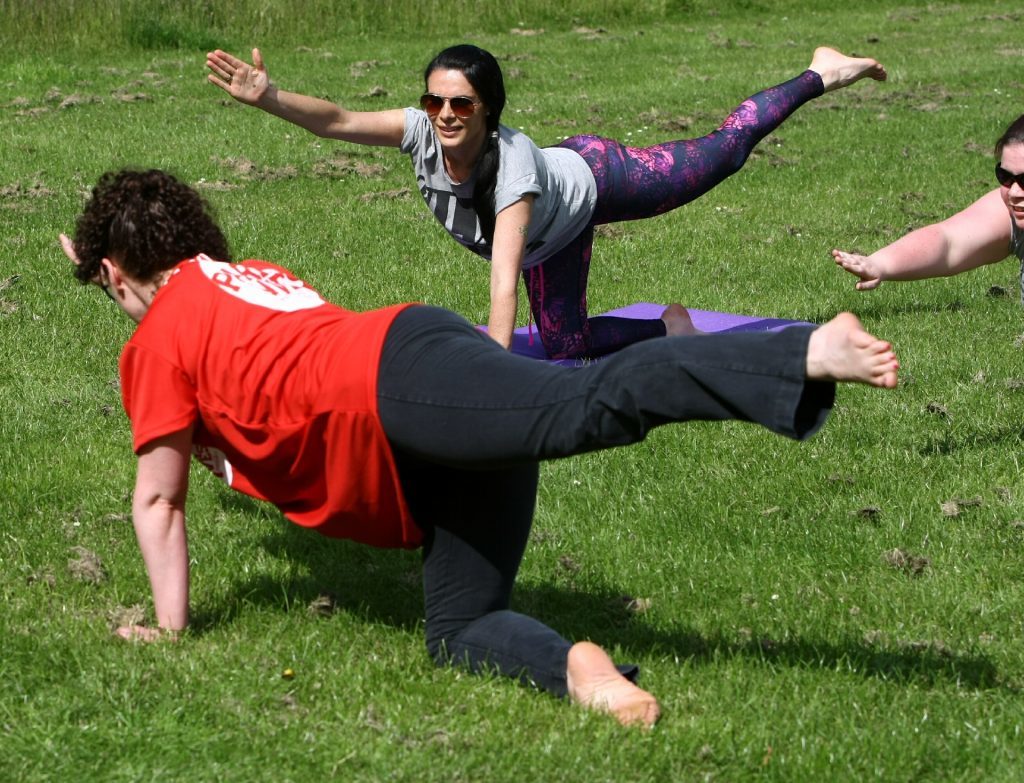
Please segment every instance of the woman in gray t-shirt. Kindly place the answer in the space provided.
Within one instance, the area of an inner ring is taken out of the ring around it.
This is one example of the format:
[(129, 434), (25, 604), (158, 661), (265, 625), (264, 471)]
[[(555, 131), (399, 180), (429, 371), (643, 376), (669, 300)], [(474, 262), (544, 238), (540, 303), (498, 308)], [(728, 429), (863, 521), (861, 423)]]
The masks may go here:
[(239, 101), (260, 108), (321, 136), (363, 144), (398, 147), (411, 156), (421, 192), (437, 218), (457, 241), (491, 262), (489, 334), (504, 347), (510, 346), (518, 304), (518, 279), (523, 277), (542, 342), (551, 358), (594, 357), (650, 337), (694, 333), (688, 312), (679, 304), (669, 305), (657, 320), (587, 316), (586, 289), (595, 225), (658, 215), (695, 199), (741, 168), (755, 145), (806, 101), (864, 78), (884, 79), (887, 73), (874, 59), (849, 57), (829, 48), (816, 49), (808, 70), (790, 80), (746, 99), (714, 132), (699, 138), (672, 141), (641, 149), (596, 136), (577, 135), (552, 148), (540, 149), (525, 135), (500, 124), (506, 96), (500, 67), (491, 53), (467, 44), (443, 50), (426, 68), (421, 108), (371, 112), (350, 111), (330, 102), (278, 89), (270, 80), (259, 51), (254, 49), (252, 65), (220, 50), (208, 54), (209, 80)]

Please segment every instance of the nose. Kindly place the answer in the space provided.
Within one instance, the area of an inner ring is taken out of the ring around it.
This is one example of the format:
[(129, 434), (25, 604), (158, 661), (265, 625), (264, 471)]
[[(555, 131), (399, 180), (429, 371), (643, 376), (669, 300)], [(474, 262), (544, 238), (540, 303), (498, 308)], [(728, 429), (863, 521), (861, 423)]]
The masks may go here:
[(456, 116), (452, 110), (450, 98), (445, 98), (440, 112), (439, 113), (439, 117), (443, 118), (444, 120), (449, 121), (456, 118)]

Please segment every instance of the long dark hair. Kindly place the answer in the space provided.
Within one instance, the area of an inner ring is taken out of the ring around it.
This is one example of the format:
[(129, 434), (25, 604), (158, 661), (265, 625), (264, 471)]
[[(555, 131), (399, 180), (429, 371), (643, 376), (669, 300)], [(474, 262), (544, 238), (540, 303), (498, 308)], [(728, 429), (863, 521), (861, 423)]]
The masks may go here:
[(1004, 147), (1010, 144), (1024, 144), (1024, 113), (1013, 121), (995, 144), (995, 156), (997, 159), (1001, 158)]
[(472, 201), (484, 236), (488, 243), (492, 243), (496, 218), (494, 194), (500, 159), (498, 139), (498, 130), (501, 114), (505, 106), (506, 96), (502, 73), (497, 61), (489, 52), (471, 44), (460, 44), (441, 51), (427, 66), (424, 73), (425, 84), (433, 72), (440, 69), (460, 71), (472, 86), (486, 107), (488, 113), (486, 119), (487, 136), (477, 167), (477, 175)]
[(231, 261), (227, 241), (212, 216), (209, 206), (197, 192), (162, 170), (135, 171), (126, 169), (102, 175), (77, 221), (73, 244), (80, 263), (75, 270), (76, 277), (85, 284), (98, 275), (102, 258), (115, 258), (127, 274), (140, 281), (147, 281), (182, 261), (202, 253), (222, 261)]

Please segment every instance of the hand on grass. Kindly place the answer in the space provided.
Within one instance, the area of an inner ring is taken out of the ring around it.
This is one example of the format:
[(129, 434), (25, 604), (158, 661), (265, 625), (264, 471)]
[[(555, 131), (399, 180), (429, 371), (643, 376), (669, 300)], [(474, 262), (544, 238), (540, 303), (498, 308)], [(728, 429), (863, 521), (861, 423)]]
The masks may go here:
[(73, 241), (68, 236), (62, 233), (59, 236), (61, 247), (66, 256), (78, 267), (81, 263), (74, 248)]
[(229, 93), (234, 99), (249, 105), (257, 105), (269, 88), (270, 80), (259, 49), (255, 47), (252, 51), (253, 62), (251, 65), (236, 57), (219, 49), (207, 54), (206, 65), (211, 72), (207, 77), (209, 82)]
[(882, 281), (877, 265), (870, 257), (834, 249), (832, 253), (837, 265), (861, 279), (856, 285), (856, 289), (861, 291), (874, 289), (880, 285)]

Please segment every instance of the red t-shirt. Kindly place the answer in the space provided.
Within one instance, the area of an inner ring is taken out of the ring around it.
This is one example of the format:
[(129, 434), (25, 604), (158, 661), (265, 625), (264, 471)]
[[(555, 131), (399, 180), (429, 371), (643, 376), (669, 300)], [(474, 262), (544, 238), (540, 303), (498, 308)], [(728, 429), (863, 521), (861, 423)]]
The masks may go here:
[(376, 392), (378, 365), (386, 331), (405, 304), (360, 314), (324, 302), (317, 292), (282, 267), (255, 260), (232, 265), (200, 255), (176, 266), (122, 352), (120, 363), (123, 403), (131, 422), (135, 452), (154, 439), (193, 425), (193, 455), (234, 489), (277, 505), (289, 520), (329, 536), (346, 538), (381, 547), (415, 547), (422, 538), (406, 507), (390, 448), (378, 418)]

